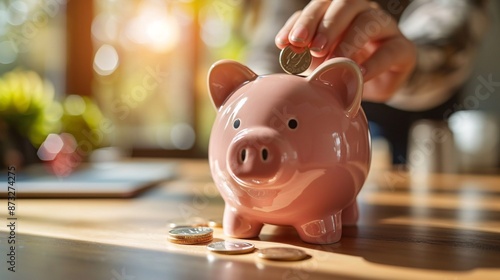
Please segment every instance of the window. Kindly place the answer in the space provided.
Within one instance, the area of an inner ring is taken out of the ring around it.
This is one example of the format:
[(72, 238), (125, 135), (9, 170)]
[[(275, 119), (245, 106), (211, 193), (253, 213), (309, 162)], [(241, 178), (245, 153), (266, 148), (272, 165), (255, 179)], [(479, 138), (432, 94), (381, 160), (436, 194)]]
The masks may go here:
[[(206, 91), (206, 73), (213, 62), (221, 58), (239, 59), (243, 42), (234, 28), (243, 0), (132, 0), (128, 1), (106, 0), (5, 0), (0, 2), (0, 75), (20, 69), (33, 71), (53, 87), (53, 99), (59, 106), (60, 115), (67, 113), (68, 108), (74, 108), (90, 101), (96, 104), (100, 111), (101, 122), (106, 119), (106, 130), (99, 131), (99, 122), (92, 127), (81, 128), (72, 121), (54, 128), (51, 133), (71, 132), (79, 143), (79, 138), (85, 137), (96, 146), (116, 146), (137, 156), (164, 156), (201, 157), (206, 155), (209, 133), (215, 113)], [(86, 97), (84, 102), (73, 95)], [(35, 142), (35, 149), (41, 143)]]

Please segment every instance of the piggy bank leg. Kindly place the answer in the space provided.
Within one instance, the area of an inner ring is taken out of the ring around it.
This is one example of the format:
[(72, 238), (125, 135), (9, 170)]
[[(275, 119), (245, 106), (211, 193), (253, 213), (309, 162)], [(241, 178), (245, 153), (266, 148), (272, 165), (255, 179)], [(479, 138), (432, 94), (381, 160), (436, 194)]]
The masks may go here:
[(345, 208), (342, 212), (342, 224), (345, 226), (351, 226), (355, 225), (358, 219), (359, 214), (358, 213), (358, 206), (356, 201), (355, 200), (352, 204)]
[(304, 223), (300, 223), (295, 227), (298, 232), (300, 237), (304, 242), (316, 244), (329, 244), (337, 242), (340, 240), (342, 231), (342, 223), (341, 219), (342, 216), (341, 211), (336, 213), (326, 216), (316, 220), (308, 221)]
[(248, 238), (257, 237), (260, 233), (263, 226), (263, 223), (248, 219), (239, 214), (237, 210), (232, 207), (226, 206), (224, 211), (224, 215), (223, 222), (224, 233), (229, 236), (239, 238)]

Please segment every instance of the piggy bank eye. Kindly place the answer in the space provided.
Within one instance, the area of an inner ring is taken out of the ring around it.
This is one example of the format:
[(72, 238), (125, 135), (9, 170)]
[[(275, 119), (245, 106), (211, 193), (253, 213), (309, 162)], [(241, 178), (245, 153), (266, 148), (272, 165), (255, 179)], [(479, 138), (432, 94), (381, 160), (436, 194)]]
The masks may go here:
[(288, 122), (288, 127), (291, 129), (296, 129), (298, 126), (298, 121), (295, 119), (290, 119)]
[(236, 119), (233, 124), (233, 126), (235, 129), (239, 128), (241, 123), (240, 119)]

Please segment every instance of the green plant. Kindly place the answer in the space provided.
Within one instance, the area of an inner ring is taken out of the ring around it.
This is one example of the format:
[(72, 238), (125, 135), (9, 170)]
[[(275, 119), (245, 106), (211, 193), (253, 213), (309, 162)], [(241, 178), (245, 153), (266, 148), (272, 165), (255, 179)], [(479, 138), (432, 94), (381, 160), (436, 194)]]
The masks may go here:
[(63, 112), (61, 104), (54, 100), (54, 88), (50, 82), (42, 79), (38, 74), (32, 71), (21, 70), (17, 69), (3, 75), (0, 79), (0, 121), (2, 120), (10, 127), (29, 139), (32, 144), (37, 147), (43, 142), (48, 134), (60, 132), (61, 127), (60, 119)]

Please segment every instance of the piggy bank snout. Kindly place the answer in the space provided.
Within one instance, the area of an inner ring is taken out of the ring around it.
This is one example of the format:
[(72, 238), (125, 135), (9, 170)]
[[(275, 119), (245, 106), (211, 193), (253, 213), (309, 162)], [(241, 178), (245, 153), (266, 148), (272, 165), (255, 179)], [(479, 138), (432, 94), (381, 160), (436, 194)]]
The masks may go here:
[(269, 128), (254, 128), (244, 130), (237, 134), (230, 146), (227, 155), (228, 170), (234, 178), (241, 182), (245, 182), (251, 184), (261, 184), (272, 181), (278, 174), (282, 166), (281, 158), (284, 152), (280, 137), (277, 131)]

